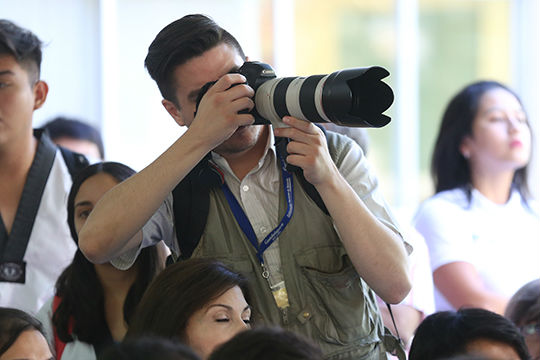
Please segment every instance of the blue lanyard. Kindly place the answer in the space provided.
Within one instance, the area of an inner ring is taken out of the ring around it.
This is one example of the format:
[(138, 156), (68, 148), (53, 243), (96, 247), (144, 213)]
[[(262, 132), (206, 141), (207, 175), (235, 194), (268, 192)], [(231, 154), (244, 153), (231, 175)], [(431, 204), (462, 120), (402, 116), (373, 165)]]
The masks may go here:
[(249, 220), (238, 202), (225, 182), (221, 185), (230, 207), (237, 222), (246, 236), (257, 251), (257, 256), (261, 264), (264, 264), (263, 255), (264, 251), (270, 247), (283, 231), (292, 217), (294, 210), (293, 176), (286, 168), (286, 164), (284, 160), (280, 158), (281, 164), (283, 182), (287, 204), (287, 209), (283, 217), (277, 227), (268, 234), (259, 245), (257, 238)]

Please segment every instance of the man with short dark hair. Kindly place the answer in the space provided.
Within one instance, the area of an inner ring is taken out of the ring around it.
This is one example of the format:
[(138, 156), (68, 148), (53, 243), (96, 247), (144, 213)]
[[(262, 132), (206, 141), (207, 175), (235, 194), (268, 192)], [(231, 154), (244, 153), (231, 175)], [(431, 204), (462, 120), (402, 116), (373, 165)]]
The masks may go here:
[(99, 161), (103, 161), (105, 157), (102, 137), (99, 130), (87, 123), (74, 118), (58, 116), (45, 123), (42, 127), (47, 133), (53, 142), (58, 145), (84, 155), (95, 162)]
[[(389, 303), (400, 302), (410, 289), (406, 249), (358, 146), (351, 140), (330, 132), (327, 137), (313, 124), (291, 117), (283, 118), (287, 128), (273, 128), (269, 125), (253, 125), (254, 116), (240, 111), (253, 108), (253, 91), (242, 74), (234, 73), (246, 60), (241, 47), (231, 34), (203, 15), (189, 15), (166, 26), (150, 45), (145, 64), (162, 93), (164, 107), (179, 125), (188, 127), (187, 131), (153, 163), (129, 180), (114, 188), (102, 198), (79, 235), (81, 250), (94, 262), (114, 261), (117, 266), (129, 267), (140, 248), (164, 239), (176, 257), (215, 257), (248, 276), (255, 322), (278, 325), (310, 337), (319, 344), (327, 357), (377, 359), (385, 357), (384, 331), (373, 290)], [(285, 162), (302, 169), (304, 178), (316, 189), (327, 209), (326, 215), (305, 192), (299, 175), (288, 170)], [(287, 157), (274, 146), (274, 137), (290, 138)], [(196, 103), (204, 84), (216, 81), (203, 96), (198, 107)], [(191, 225), (202, 217), (207, 218), (200, 233)], [(190, 200), (193, 206), (186, 211), (181, 210)]]
[(409, 354), (409, 360), (427, 360), (448, 359), (462, 355), (481, 356), (486, 359), (525, 360), (530, 358), (524, 339), (519, 330), (511, 321), (500, 315), (488, 310), (477, 308), (462, 308), (456, 311), (445, 311), (437, 312), (426, 317), (418, 327), (414, 336)]
[(32, 129), (32, 113), (44, 104), (48, 91), (48, 85), (40, 79), (41, 51), (41, 41), (32, 33), (7, 20), (0, 20), (0, 299), (0, 306), (14, 307), (35, 313), (45, 301), (53, 295), (54, 284), (63, 269), (71, 262), (76, 246), (71, 237), (67, 223), (66, 199), (72, 182), (69, 170), (58, 149), (46, 135)]

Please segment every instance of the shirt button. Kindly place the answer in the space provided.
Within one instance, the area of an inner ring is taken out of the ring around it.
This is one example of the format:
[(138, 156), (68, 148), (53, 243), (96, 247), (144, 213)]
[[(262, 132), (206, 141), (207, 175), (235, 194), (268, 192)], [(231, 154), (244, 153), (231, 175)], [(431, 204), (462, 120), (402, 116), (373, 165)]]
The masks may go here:
[(302, 316), (307, 319), (308, 318), (309, 318), (311, 314), (310, 313), (306, 311), (306, 312), (303, 313)]
[(248, 185), (244, 185), (242, 188), (243, 191), (246, 192), (249, 190), (249, 186)]
[(260, 226), (260, 232), (262, 233), (266, 233), (267, 231), (266, 227), (262, 226), (261, 228)]

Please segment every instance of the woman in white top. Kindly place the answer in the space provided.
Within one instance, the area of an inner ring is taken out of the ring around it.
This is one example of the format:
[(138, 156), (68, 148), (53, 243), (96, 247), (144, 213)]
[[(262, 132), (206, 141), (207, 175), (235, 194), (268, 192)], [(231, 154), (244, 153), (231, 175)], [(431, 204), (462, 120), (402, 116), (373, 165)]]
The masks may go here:
[(415, 218), (415, 227), (424, 237), (429, 248), (435, 288), (436, 311), (449, 310), (464, 307), (475, 307), (484, 308), (502, 314), (511, 295), (525, 283), (540, 276), (540, 220), (537, 204), (530, 199), (527, 186), (527, 170), (531, 154), (531, 130), (521, 102), (516, 94), (502, 84), (491, 81), (481, 81), (465, 87), (449, 102), (443, 117), (432, 160), (432, 174), (435, 182), (436, 194), (422, 204)]

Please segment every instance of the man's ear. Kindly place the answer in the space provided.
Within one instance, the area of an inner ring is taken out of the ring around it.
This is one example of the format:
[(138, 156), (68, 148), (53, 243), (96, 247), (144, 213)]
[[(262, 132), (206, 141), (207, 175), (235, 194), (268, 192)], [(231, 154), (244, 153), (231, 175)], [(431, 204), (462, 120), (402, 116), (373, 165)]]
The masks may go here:
[(47, 83), (41, 80), (38, 80), (33, 89), (34, 97), (34, 108), (32, 109), (36, 110), (40, 108), (45, 102), (47, 97), (48, 91), (48, 87)]
[(181, 126), (185, 126), (186, 125), (178, 108), (173, 102), (165, 99), (162, 99), (162, 104), (167, 111), (173, 118), (177, 124)]

